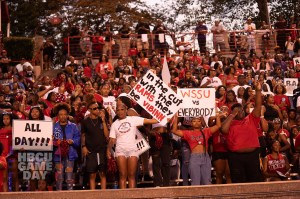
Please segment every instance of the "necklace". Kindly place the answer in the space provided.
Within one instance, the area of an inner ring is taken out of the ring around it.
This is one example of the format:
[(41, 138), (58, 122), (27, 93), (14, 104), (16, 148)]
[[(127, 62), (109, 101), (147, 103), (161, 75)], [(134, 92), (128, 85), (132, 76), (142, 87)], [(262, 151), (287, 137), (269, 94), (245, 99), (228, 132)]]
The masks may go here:
[(98, 118), (97, 116), (97, 121), (94, 123), (93, 119), (90, 118), (91, 121), (94, 126), (96, 126), (98, 122)]

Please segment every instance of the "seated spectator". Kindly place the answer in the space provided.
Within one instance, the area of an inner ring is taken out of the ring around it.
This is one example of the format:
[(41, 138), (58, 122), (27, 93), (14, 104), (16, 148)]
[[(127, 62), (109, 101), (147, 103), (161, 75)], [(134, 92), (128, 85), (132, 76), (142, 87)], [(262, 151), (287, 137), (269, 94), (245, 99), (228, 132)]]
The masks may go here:
[(264, 175), (267, 179), (267, 181), (276, 181), (287, 180), (287, 179), (290, 175), (290, 167), (289, 162), (286, 156), (280, 153), (280, 145), (279, 141), (275, 140), (271, 143), (271, 153), (264, 158), (263, 163), (263, 173)]

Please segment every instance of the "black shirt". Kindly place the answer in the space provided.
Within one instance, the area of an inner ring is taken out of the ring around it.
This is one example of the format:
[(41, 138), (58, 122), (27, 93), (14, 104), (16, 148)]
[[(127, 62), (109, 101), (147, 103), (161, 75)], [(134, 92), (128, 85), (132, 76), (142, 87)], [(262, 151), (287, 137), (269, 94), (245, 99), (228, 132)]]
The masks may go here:
[(105, 135), (104, 134), (104, 130), (102, 122), (102, 120), (99, 116), (97, 119), (92, 119), (88, 117), (89, 118), (84, 119), (81, 124), (81, 128), (82, 134), (85, 134), (85, 144), (87, 148), (90, 152), (100, 152), (105, 149), (107, 144)]

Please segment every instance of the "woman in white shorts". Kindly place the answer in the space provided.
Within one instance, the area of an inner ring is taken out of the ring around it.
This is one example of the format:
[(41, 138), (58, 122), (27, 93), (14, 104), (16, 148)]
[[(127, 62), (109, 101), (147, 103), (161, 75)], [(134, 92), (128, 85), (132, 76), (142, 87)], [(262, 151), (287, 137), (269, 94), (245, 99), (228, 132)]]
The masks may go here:
[(128, 182), (129, 188), (133, 188), (137, 185), (135, 181), (137, 168), (138, 159), (138, 155), (136, 151), (136, 143), (135, 139), (136, 135), (137, 127), (146, 124), (154, 124), (159, 122), (154, 119), (146, 119), (141, 117), (133, 116), (127, 116), (127, 107), (123, 104), (117, 106), (116, 112), (118, 119), (112, 124), (109, 137), (110, 137), (109, 143), (107, 149), (107, 154), (108, 158), (111, 158), (111, 150), (114, 144), (116, 144), (115, 154), (116, 154), (117, 163), (119, 171), (119, 185), (120, 189), (126, 188), (126, 181), (128, 177)]

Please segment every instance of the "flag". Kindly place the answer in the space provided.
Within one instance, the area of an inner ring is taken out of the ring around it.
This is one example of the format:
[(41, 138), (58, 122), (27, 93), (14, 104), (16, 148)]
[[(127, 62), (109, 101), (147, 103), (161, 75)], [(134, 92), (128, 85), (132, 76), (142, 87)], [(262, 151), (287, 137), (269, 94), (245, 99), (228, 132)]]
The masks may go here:
[(162, 79), (165, 84), (170, 85), (170, 81), (171, 77), (167, 62), (166, 57), (165, 55), (164, 58), (164, 59), (162, 71)]

